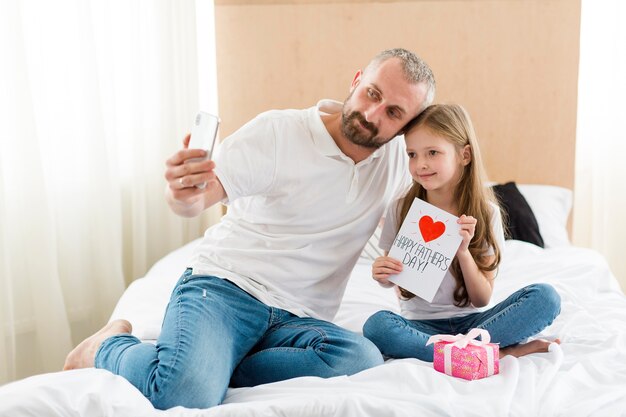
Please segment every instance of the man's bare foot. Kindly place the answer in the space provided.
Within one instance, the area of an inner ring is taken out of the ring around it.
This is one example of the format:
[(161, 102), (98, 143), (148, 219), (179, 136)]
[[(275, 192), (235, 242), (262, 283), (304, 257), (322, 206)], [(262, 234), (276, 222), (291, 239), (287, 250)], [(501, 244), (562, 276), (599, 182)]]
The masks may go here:
[(131, 323), (126, 320), (121, 319), (110, 322), (96, 333), (86, 339), (70, 352), (66, 358), (63, 370), (67, 370), (93, 367), (96, 353), (102, 342), (106, 339), (114, 335), (133, 332)]
[(555, 343), (560, 345), (560, 340), (556, 339), (553, 341), (542, 339), (536, 339), (524, 344), (519, 344), (507, 347), (499, 350), (499, 357), (501, 358), (507, 355), (518, 357), (524, 356), (533, 353), (548, 352), (550, 344)]

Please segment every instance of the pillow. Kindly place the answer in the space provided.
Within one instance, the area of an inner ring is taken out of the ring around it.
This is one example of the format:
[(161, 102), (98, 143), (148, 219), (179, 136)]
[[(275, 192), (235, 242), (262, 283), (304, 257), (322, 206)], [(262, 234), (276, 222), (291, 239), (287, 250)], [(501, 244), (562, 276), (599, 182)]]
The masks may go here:
[(543, 248), (544, 243), (537, 220), (530, 206), (514, 182), (510, 182), (503, 184), (498, 184), (491, 186), (494, 192), (501, 205), (502, 209), (505, 214), (505, 222), (506, 238), (524, 241), (531, 243)]
[(537, 220), (540, 232), (546, 248), (569, 246), (571, 245), (567, 229), (568, 218), (572, 207), (572, 191), (566, 188), (557, 186), (530, 184), (518, 184), (518, 188), (530, 206)]

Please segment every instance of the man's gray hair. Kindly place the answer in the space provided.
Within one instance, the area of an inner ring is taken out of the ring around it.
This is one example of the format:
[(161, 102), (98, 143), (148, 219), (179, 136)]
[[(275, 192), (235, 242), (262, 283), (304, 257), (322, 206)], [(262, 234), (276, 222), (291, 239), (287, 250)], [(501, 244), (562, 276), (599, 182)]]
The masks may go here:
[(426, 97), (423, 104), (423, 109), (433, 103), (435, 92), (435, 81), (433, 73), (430, 67), (420, 58), (412, 52), (402, 48), (394, 48), (383, 51), (376, 55), (368, 65), (365, 70), (378, 67), (381, 63), (389, 59), (394, 58), (400, 59), (407, 81), (417, 84), (424, 83), (427, 89)]

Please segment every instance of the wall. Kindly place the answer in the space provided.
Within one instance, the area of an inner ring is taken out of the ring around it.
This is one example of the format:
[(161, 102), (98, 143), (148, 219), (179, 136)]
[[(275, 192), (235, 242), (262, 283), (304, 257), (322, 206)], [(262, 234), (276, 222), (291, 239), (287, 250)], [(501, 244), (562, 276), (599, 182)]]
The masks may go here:
[(538, 0), (378, 1), (320, 1), (216, 0), (216, 23), (219, 105), (222, 121), (221, 137), (226, 136), (259, 112), (272, 108), (299, 108), (311, 106), (320, 98), (345, 99), (355, 72), (367, 64), (370, 58), (381, 50), (398, 46), (413, 50), (428, 62), (434, 71), (438, 85), (436, 102), (458, 102), (470, 110), (480, 141), (491, 180), (552, 184), (573, 188), (579, 37), (580, 2), (571, 0)]

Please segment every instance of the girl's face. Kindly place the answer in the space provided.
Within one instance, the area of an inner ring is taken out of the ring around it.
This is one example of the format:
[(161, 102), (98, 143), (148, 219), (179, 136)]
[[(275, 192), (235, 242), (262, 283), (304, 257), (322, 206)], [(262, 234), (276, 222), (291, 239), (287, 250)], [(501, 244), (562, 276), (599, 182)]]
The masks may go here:
[(442, 136), (433, 133), (427, 128), (422, 125), (410, 131), (405, 137), (407, 151), (409, 158), (409, 167), (412, 178), (428, 191), (438, 191), (453, 192), (461, 177), (463, 168), (469, 161), (469, 144), (462, 152), (449, 140)]

